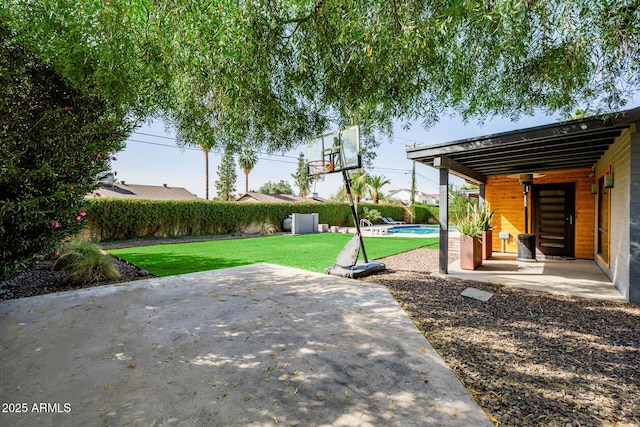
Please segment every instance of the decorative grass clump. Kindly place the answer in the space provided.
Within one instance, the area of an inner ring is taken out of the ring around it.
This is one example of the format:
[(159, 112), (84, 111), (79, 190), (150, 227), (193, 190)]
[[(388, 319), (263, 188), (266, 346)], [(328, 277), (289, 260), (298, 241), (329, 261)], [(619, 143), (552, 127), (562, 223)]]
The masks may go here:
[(64, 284), (77, 285), (88, 283), (95, 283), (118, 278), (120, 274), (117, 268), (110, 258), (95, 244), (89, 242), (76, 240), (65, 243), (61, 249), (54, 263), (54, 269), (59, 270), (66, 270), (68, 273), (64, 280)]

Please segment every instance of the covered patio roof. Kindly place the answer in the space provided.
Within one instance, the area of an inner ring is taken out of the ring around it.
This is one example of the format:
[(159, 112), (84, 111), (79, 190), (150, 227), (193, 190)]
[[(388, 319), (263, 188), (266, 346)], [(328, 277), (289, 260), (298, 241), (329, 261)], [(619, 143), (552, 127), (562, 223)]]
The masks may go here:
[(438, 169), (440, 173), (439, 191), (440, 199), (439, 221), (440, 225), (439, 248), (439, 270), (443, 275), (448, 273), (448, 204), (441, 202), (448, 199), (449, 173), (473, 183), (478, 184), (480, 201), (483, 203), (486, 177), (545, 172), (572, 169), (593, 167), (624, 129), (640, 120), (640, 107), (603, 116), (599, 116), (472, 138), (428, 146), (407, 148), (407, 158)]
[(631, 123), (640, 119), (640, 107), (606, 116), (593, 117), (461, 140), (407, 149), (407, 158), (440, 169), (448, 169), (449, 173), (477, 184), (486, 183), (486, 177), (592, 167), (621, 133)]

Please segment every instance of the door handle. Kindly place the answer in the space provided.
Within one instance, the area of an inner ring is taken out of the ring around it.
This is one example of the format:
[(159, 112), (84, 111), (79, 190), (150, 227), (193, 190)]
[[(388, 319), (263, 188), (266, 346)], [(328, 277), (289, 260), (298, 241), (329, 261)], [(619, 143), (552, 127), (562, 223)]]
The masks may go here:
[(570, 215), (569, 218), (567, 218), (569, 221), (570, 225), (573, 225), (573, 215)]

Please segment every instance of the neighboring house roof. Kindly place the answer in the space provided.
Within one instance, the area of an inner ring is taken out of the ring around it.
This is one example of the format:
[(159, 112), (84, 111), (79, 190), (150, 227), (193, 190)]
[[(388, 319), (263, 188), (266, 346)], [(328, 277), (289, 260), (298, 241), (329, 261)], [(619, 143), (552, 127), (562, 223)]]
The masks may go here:
[(133, 198), (159, 200), (194, 200), (199, 198), (182, 187), (170, 187), (166, 185), (160, 186), (129, 184), (120, 183), (112, 185), (104, 185), (99, 189), (91, 193), (88, 197), (98, 197), (98, 192), (102, 198)]
[(468, 198), (478, 198), (479, 196), (479, 187), (474, 189), (457, 190), (457, 193), (461, 195), (465, 196)]
[[(408, 202), (411, 196), (411, 190), (407, 189), (400, 189), (391, 191), (385, 196), (388, 198), (393, 198)], [(428, 203), (437, 204), (439, 200), (439, 194), (429, 194), (419, 191), (415, 191), (415, 200)]]
[(312, 198), (283, 194), (264, 194), (260, 193), (250, 192), (251, 193), (246, 193), (239, 197), (236, 201), (247, 202), (285, 202), (289, 203), (294, 202), (323, 202), (327, 200), (318, 197)]

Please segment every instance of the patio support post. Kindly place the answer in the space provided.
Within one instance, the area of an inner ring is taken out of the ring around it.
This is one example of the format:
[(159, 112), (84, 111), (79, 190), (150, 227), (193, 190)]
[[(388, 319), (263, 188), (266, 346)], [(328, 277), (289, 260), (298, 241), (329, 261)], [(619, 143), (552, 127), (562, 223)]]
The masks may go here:
[(448, 199), (449, 185), (448, 168), (442, 168), (438, 170), (440, 174), (439, 183), (439, 221), (440, 225), (439, 240), (439, 270), (440, 274), (448, 274), (448, 243), (449, 231), (448, 222)]

